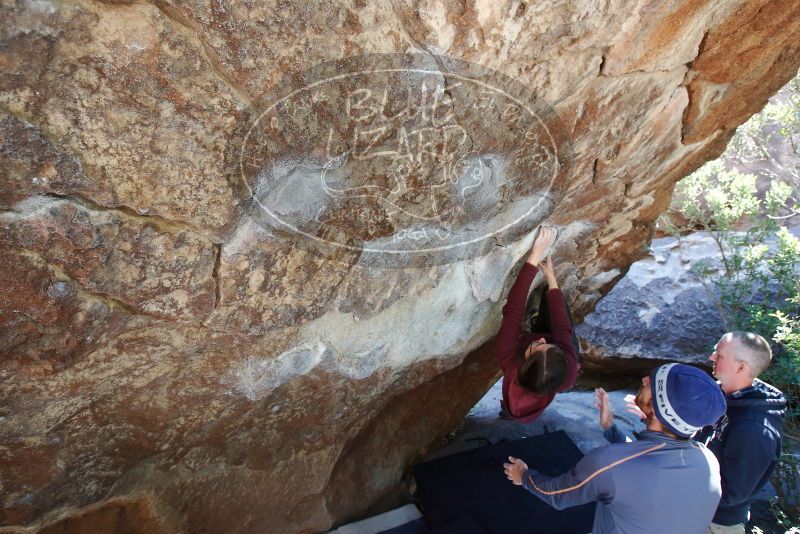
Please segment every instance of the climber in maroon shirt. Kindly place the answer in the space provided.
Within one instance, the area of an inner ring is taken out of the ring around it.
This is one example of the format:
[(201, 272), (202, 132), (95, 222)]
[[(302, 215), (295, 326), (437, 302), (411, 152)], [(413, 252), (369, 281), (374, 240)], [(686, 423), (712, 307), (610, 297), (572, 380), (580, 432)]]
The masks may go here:
[[(553, 400), (556, 393), (569, 390), (575, 383), (580, 366), (577, 359), (578, 348), (563, 294), (559, 288), (550, 259), (542, 260), (555, 240), (556, 232), (554, 228), (542, 227), (529, 255), (509, 293), (506, 304), (503, 309), (503, 320), (496, 339), (496, 356), (503, 373), (503, 413), (522, 422), (531, 422), (538, 418)], [(530, 333), (522, 331), (529, 290), (540, 266), (547, 279), (548, 288), (542, 297), (537, 317)]]

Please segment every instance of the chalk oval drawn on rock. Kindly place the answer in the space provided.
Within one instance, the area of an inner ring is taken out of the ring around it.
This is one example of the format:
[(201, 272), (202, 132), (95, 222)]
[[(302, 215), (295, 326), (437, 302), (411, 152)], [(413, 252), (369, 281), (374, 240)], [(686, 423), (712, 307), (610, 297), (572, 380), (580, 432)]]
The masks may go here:
[(372, 54), (325, 63), (286, 79), (267, 92), (242, 117), (227, 153), (229, 177), (248, 216), (274, 234), (325, 254), (357, 253), (362, 263), (386, 267), (429, 266), (472, 258), (489, 252), (497, 242), (514, 241), (540, 223), (556, 206), (573, 158), (571, 144), (555, 112), (528, 89), (501, 73), (464, 61), (441, 56), (406, 54)]

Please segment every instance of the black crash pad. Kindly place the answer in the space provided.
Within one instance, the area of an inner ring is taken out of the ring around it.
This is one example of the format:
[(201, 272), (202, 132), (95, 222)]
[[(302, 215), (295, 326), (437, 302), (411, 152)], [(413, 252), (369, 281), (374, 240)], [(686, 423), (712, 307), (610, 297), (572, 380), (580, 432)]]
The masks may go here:
[(397, 527), (382, 532), (379, 534), (487, 534), (480, 525), (470, 516), (462, 516), (445, 525), (429, 529), (423, 517)]
[(423, 518), (419, 518), (399, 526), (383, 531), (377, 534), (428, 534), (429, 530)]
[(509, 456), (520, 458), (532, 468), (548, 476), (557, 476), (571, 469), (584, 456), (563, 430), (537, 436), (478, 448), (416, 465), (413, 470), (421, 506), (428, 527), (432, 530), (462, 520), (464, 516), (470, 516), (487, 534), (534, 533), (584, 534), (591, 531), (595, 507), (594, 503), (557, 511), (521, 487), (513, 485), (505, 476), (502, 466)]

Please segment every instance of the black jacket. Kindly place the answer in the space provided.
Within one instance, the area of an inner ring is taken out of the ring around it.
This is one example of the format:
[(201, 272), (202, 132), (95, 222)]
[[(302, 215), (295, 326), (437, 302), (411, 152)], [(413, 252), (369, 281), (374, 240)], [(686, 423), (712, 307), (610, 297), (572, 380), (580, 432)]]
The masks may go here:
[(722, 484), (722, 497), (713, 520), (718, 525), (733, 525), (747, 522), (751, 502), (766, 484), (778, 463), (782, 448), (781, 437), (786, 410), (786, 400), (779, 390), (757, 378), (752, 386), (726, 396), (727, 413), (712, 426), (704, 427), (694, 439), (704, 443), (719, 461)]

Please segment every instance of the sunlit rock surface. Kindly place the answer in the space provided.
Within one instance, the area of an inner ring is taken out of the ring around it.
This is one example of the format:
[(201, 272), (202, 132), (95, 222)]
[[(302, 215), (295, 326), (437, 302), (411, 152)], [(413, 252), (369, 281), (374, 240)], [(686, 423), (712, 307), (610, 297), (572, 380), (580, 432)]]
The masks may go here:
[(651, 254), (633, 264), (625, 275), (576, 329), (580, 343), (584, 370), (598, 373), (644, 375), (661, 362), (674, 361), (705, 365), (714, 345), (726, 330), (718, 309), (707, 290), (696, 275), (691, 271), (692, 265), (699, 263), (722, 270), (719, 248), (711, 235), (706, 233), (695, 233), (678, 240), (672, 237), (656, 239), (652, 243)]
[[(633, 264), (625, 275), (575, 329), (580, 341), (583, 369), (589, 373), (642, 376), (661, 363), (676, 361), (710, 367), (709, 357), (720, 337), (732, 327), (726, 325), (720, 311), (718, 298), (712, 296), (717, 289), (713, 283), (695, 274), (695, 268), (708, 269), (723, 277), (725, 270), (719, 246), (710, 232), (695, 232), (677, 239), (673, 237), (658, 238), (652, 241), (649, 255)], [(766, 297), (756, 284), (749, 296), (758, 302)], [(774, 252), (778, 241), (773, 237), (763, 243)], [(787, 224), (787, 229), (796, 236), (800, 235), (800, 226)]]
[[(0, 20), (0, 466), (2, 525), (44, 532), (203, 532), (318, 532), (401, 498), (405, 470), (455, 425), (497, 378), (490, 343), (509, 284), (531, 243), (530, 230), (546, 219), (559, 226), (558, 272), (578, 320), (588, 313), (633, 261), (643, 256), (656, 217), (668, 206), (674, 182), (721, 152), (736, 126), (760, 109), (800, 65), (800, 4), (791, 1), (433, 2), (171, 2), (6, 0)], [(322, 92), (307, 92), (321, 77), (349, 74)], [(285, 98), (270, 117), (268, 104)]]

